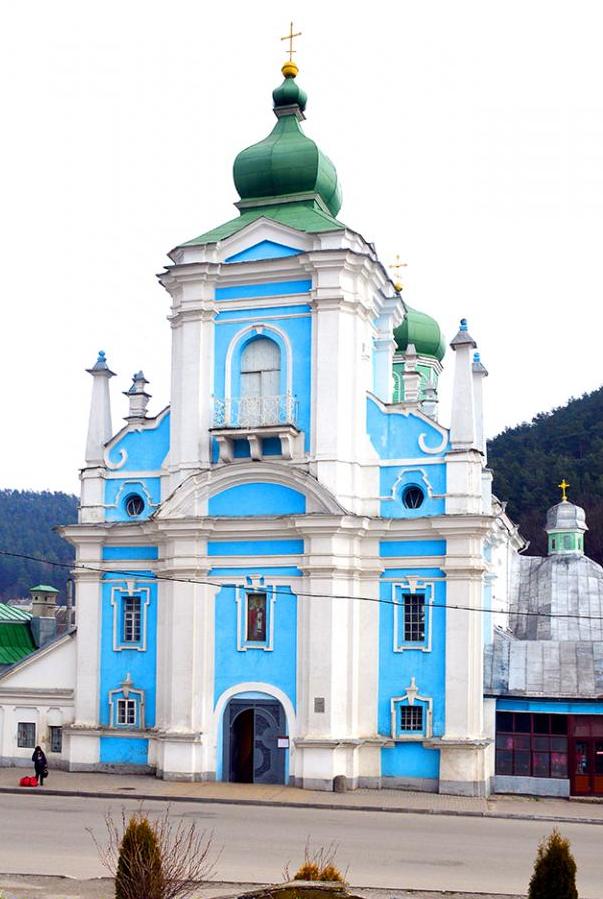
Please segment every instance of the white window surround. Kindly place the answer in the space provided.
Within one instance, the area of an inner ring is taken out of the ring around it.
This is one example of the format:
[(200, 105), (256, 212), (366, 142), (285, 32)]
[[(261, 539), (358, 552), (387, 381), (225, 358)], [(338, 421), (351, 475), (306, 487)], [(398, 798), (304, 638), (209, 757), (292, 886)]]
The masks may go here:
[[(276, 599), (276, 588), (272, 585), (268, 586), (264, 584), (264, 578), (253, 576), (247, 579), (248, 583), (244, 585), (237, 585), (236, 590), (237, 618), (237, 651), (244, 652), (250, 650), (273, 651), (274, 645), (274, 610)], [(247, 641), (247, 596), (252, 593), (265, 593), (267, 598), (266, 607), (267, 620), (266, 625), (266, 642)]]
[[(160, 503), (153, 502), (151, 495), (143, 480), (139, 479), (128, 479), (123, 482), (119, 488), (113, 503), (103, 503), (104, 509), (116, 509), (120, 507), (124, 494), (128, 495), (131, 493), (139, 493), (143, 498), (145, 505), (145, 509), (153, 509), (158, 507)], [(142, 520), (140, 516), (130, 517), (129, 520), (134, 521)], [(156, 477), (156, 474), (152, 476)]]
[[(431, 580), (426, 580), (416, 577), (409, 576), (392, 584), (393, 626), (393, 651), (397, 653), (412, 651), (431, 652), (432, 644), (432, 609), (435, 593), (435, 583)], [(423, 594), (425, 598), (424, 615), (425, 639), (418, 643), (404, 641), (404, 602), (403, 597), (405, 593), (416, 594)]]
[[(118, 585), (112, 586), (111, 593), (111, 604), (113, 608), (113, 651), (133, 650), (141, 652), (145, 652), (147, 648), (147, 629), (148, 607), (150, 603), (150, 586), (138, 586), (134, 580), (122, 582)], [(123, 611), (123, 598), (134, 595), (140, 597), (141, 633), (141, 638), (139, 642), (124, 642), (122, 631)]]
[(274, 324), (257, 323), (246, 327), (234, 335), (228, 347), (225, 360), (224, 400), (228, 403), (232, 398), (232, 371), (233, 357), (238, 347), (246, 338), (254, 335), (270, 338), (272, 333), (278, 335), (283, 344), (285, 358), (281, 360), (281, 365), (286, 365), (286, 395), (292, 395), (292, 389), (293, 355), (290, 340), (286, 332)]
[[(401, 696), (393, 697), (390, 702), (391, 718), (391, 737), (397, 742), (421, 742), (432, 737), (432, 698), (419, 694), (414, 675), (410, 684), (405, 694)], [(399, 709), (403, 706), (413, 707), (417, 703), (423, 707), (423, 730), (414, 732), (404, 732), (400, 730), (399, 721)]]
[[(109, 726), (116, 729), (127, 728), (144, 729), (145, 708), (144, 691), (133, 687), (129, 672), (121, 685), (117, 688), (109, 691)], [(119, 700), (133, 700), (136, 709), (135, 722), (130, 724), (119, 724), (118, 717)]]

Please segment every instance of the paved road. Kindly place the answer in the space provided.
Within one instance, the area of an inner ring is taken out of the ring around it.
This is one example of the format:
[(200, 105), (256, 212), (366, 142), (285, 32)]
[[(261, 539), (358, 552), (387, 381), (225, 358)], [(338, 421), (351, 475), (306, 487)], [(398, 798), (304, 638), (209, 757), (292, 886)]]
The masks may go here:
[[(298, 864), (309, 836), (313, 845), (339, 844), (337, 859), (341, 867), (348, 867), (348, 878), (353, 885), (401, 889), (430, 889), (514, 893), (525, 895), (537, 842), (551, 826), (540, 822), (323, 810), (178, 803), (172, 810), (174, 817), (197, 821), (200, 827), (213, 830), (215, 847), (224, 847), (215, 874), (220, 881), (280, 881), (285, 863)], [(0, 872), (63, 874), (79, 877), (92, 877), (104, 874), (87, 827), (101, 839), (104, 832), (103, 816), (109, 805), (107, 800), (3, 794), (0, 798)], [(580, 899), (603, 899), (602, 826), (566, 823), (561, 830), (571, 839), (578, 866)], [(123, 807), (136, 809), (137, 803), (115, 802), (111, 807), (117, 815)], [(165, 803), (145, 803), (148, 812), (163, 812)]]

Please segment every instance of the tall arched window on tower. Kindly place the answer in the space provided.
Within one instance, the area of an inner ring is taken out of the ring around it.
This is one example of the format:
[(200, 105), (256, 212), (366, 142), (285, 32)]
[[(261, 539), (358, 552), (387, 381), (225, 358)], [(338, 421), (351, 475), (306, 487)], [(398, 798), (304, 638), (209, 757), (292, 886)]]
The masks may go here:
[(241, 355), (240, 370), (240, 391), (239, 426), (271, 425), (279, 422), (281, 358), (280, 349), (274, 341), (265, 337), (259, 337), (250, 341), (245, 347)]

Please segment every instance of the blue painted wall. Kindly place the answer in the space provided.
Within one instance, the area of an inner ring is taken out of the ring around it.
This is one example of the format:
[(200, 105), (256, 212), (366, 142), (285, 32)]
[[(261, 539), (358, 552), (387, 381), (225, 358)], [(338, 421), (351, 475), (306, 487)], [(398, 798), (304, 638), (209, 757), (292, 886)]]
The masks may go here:
[[(429, 454), (423, 452), (419, 445), (419, 438), (423, 433), (426, 445), (431, 448), (439, 447), (442, 441), (441, 433), (433, 426), (411, 413), (405, 415), (400, 412), (384, 412), (375, 400), (368, 396), (367, 401), (367, 432), (374, 447), (381, 459), (408, 458), (429, 458)], [(445, 445), (442, 454), (448, 451), (449, 447)]]
[[(105, 482), (105, 521), (126, 521), (133, 522), (149, 518), (154, 513), (160, 502), (160, 496), (161, 486), (160, 477), (126, 478), (109, 478)], [(141, 516), (132, 517), (128, 515), (125, 508), (126, 500), (132, 494), (137, 494), (143, 498), (145, 506)]]
[(104, 546), (102, 552), (102, 559), (105, 561), (138, 560), (158, 560), (158, 547), (154, 546)]
[(269, 240), (263, 240), (223, 260), (227, 263), (288, 257), (302, 253), (301, 249), (293, 247)]
[[(134, 688), (145, 691), (145, 725), (152, 728), (155, 724), (156, 706), (156, 662), (157, 640), (157, 583), (152, 580), (152, 572), (145, 571), (137, 573), (136, 586), (150, 586), (150, 601), (146, 609), (146, 651), (131, 649), (113, 650), (114, 611), (111, 602), (112, 587), (125, 587), (123, 575), (107, 573), (104, 577), (102, 588), (100, 675), (99, 720), (102, 725), (109, 726), (109, 690), (119, 689), (126, 675), (130, 673)], [(134, 738), (118, 739), (118, 743), (106, 745), (115, 747), (110, 751), (116, 753), (116, 746), (123, 746), (123, 753), (131, 751), (128, 747)], [(110, 760), (129, 763), (124, 755), (123, 760), (114, 758)], [(141, 580), (147, 576), (151, 580)]]
[(381, 557), (392, 558), (431, 556), (444, 556), (446, 552), (446, 540), (384, 540), (379, 543)]
[(246, 540), (232, 541), (208, 541), (207, 552), (209, 556), (249, 556), (303, 554), (304, 550), (304, 540), (285, 539), (285, 540)]
[(225, 287), (219, 287), (215, 289), (215, 299), (220, 301), (243, 298), (258, 298), (272, 296), (283, 296), (307, 293), (312, 289), (312, 280), (305, 279), (276, 282), (271, 282), (237, 285)]
[[(445, 512), (446, 472), (445, 462), (421, 466), (420, 462), (415, 466), (382, 466), (380, 470), (380, 493), (381, 497), (380, 512), (384, 518), (418, 518), (428, 516), (443, 515)], [(405, 488), (414, 485), (420, 487), (424, 494), (424, 501), (418, 509), (408, 509), (403, 502), (403, 493)]]
[(135, 766), (144, 765), (148, 765), (148, 740), (143, 738), (113, 737), (102, 736), (100, 739), (100, 762), (106, 764), (130, 765)]
[(229, 488), (210, 497), (208, 504), (208, 516), (248, 516), (287, 515), (303, 513), (306, 509), (306, 500), (304, 495), (286, 486), (277, 484), (260, 482), (244, 484)]
[(517, 711), (565, 714), (581, 714), (590, 715), (599, 714), (603, 715), (603, 702), (583, 700), (569, 701), (551, 699), (533, 700), (526, 700), (509, 698), (507, 699), (498, 699), (496, 703), (497, 710), (506, 711)]
[[(442, 736), (445, 728), (445, 640), (446, 610), (442, 607), (446, 600), (446, 584), (442, 581), (435, 581), (434, 606), (431, 611), (431, 652), (426, 652), (416, 649), (406, 649), (402, 652), (393, 652), (394, 618), (393, 606), (383, 603), (379, 607), (379, 687), (378, 720), (379, 733), (385, 736), (391, 736), (391, 707), (390, 702), (393, 697), (404, 695), (414, 675), (420, 695), (433, 699), (433, 736)], [(439, 750), (425, 749), (420, 742), (396, 743), (395, 748), (381, 749), (382, 776), (396, 777), (437, 778), (439, 771)], [(385, 570), (380, 588), (380, 598), (387, 602), (391, 600), (393, 586), (390, 579), (400, 580), (412, 575), (427, 580), (444, 576), (440, 569), (390, 568)]]
[(127, 459), (124, 465), (120, 467), (119, 472), (136, 471), (155, 471), (160, 469), (169, 449), (169, 422), (170, 416), (168, 411), (159, 420), (156, 427), (146, 427), (141, 430), (128, 431), (111, 449), (108, 457), (111, 463), (118, 464), (120, 460), (120, 450), (125, 450), (127, 454)]

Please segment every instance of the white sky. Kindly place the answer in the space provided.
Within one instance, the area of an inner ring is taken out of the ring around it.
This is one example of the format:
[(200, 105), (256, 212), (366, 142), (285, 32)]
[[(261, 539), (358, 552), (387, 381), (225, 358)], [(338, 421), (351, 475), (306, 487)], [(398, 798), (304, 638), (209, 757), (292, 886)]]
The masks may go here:
[[(285, 47), (278, 42), (292, 17), (304, 36), (298, 41), (299, 81), (309, 93), (305, 130), (335, 162), (345, 194), (340, 219), (372, 241), (386, 264), (399, 252), (408, 265), (404, 275), (406, 302), (436, 316), (450, 340), (464, 315), (488, 368), (486, 424), (490, 435), (601, 385), (603, 194), (603, 8), (599, 2), (540, 0), (375, 0), (371, 2), (189, 2), (32, 0), (1, 5), (0, 93), (3, 137), (0, 143), (0, 236), (3, 255), (0, 363), (4, 428), (0, 452), (0, 486), (78, 491), (77, 470), (83, 459), (91, 378), (84, 372), (102, 348), (119, 377), (112, 380), (114, 427), (120, 426), (132, 373), (141, 367), (149, 379), (153, 413), (169, 402), (170, 327), (166, 321), (169, 297), (155, 281), (171, 247), (235, 216), (231, 165), (238, 150), (264, 137), (272, 127), (271, 91), (279, 82)], [(444, 379), (446, 395), (452, 379), (450, 350)]]

